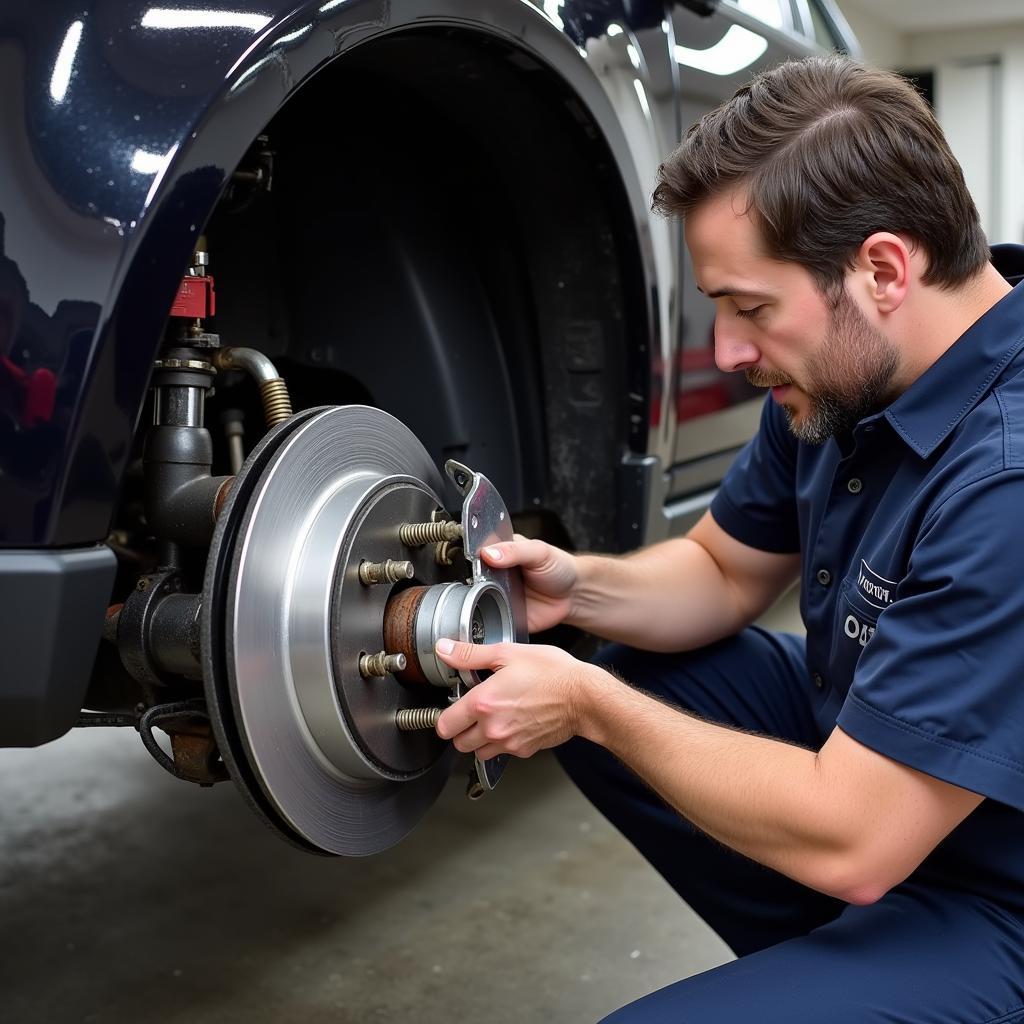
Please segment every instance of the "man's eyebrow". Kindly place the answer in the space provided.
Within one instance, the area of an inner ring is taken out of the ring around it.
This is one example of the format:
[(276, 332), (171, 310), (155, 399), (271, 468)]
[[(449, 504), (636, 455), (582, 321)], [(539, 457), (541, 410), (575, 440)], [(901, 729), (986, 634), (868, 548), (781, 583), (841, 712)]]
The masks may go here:
[(722, 297), (741, 297), (746, 298), (767, 297), (768, 293), (761, 291), (745, 289), (730, 285), (726, 285), (719, 289), (705, 293), (703, 289), (698, 285), (698, 289), (702, 294), (706, 294), (708, 298), (715, 299)]

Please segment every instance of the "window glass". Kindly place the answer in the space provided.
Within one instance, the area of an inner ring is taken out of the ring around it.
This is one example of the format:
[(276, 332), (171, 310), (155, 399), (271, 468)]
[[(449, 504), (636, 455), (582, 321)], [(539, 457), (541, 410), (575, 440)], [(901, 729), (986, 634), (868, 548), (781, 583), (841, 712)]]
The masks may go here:
[(809, 0), (809, 7), (811, 19), (811, 35), (819, 45), (827, 49), (837, 49), (842, 48), (841, 42), (837, 37), (816, 0)]
[(789, 0), (728, 0), (733, 6), (754, 17), (769, 26), (779, 29), (787, 29), (791, 28)]

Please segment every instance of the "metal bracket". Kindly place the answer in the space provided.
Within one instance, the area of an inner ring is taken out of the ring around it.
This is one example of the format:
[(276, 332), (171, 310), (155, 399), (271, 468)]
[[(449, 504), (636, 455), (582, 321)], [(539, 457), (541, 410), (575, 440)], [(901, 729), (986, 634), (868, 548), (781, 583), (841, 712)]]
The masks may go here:
[[(514, 538), (511, 517), (498, 491), (487, 477), (454, 460), (445, 462), (445, 471), (463, 498), (462, 518), (464, 554), (471, 567), (473, 583), (492, 582), (504, 592), (512, 613), (515, 642), (529, 643), (527, 623), (525, 591), (520, 570), (516, 568), (501, 570), (493, 568), (483, 562), (480, 552), (483, 547), (497, 542), (510, 541)], [(509, 757), (504, 754), (486, 761), (474, 758), (475, 780), (471, 774), (467, 795), (476, 798), (493, 789), (499, 780)], [(461, 681), (453, 692), (453, 700), (463, 696), (467, 689)]]

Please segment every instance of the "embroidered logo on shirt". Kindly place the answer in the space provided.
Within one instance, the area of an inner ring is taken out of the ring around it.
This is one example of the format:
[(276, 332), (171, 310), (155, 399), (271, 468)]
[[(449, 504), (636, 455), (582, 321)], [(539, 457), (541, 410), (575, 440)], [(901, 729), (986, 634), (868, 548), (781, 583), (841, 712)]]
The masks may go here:
[(892, 604), (896, 583), (881, 576), (872, 570), (862, 558), (857, 582), (858, 588), (866, 601), (873, 606), (882, 609)]

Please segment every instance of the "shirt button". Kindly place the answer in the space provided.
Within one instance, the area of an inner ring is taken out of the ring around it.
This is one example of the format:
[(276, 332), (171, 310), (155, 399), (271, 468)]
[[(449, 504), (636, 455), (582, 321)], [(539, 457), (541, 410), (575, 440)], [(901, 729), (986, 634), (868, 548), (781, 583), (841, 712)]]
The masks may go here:
[(819, 584), (824, 587), (829, 585), (831, 583), (832, 577), (831, 573), (826, 569), (819, 569), (816, 574), (816, 578)]
[(820, 673), (815, 672), (812, 677), (815, 687), (819, 689), (819, 690), (823, 688), (824, 684), (824, 680)]
[(848, 482), (847, 486), (848, 490), (851, 494), (857, 494), (861, 491), (863, 486), (862, 481), (858, 478), (851, 478)]

